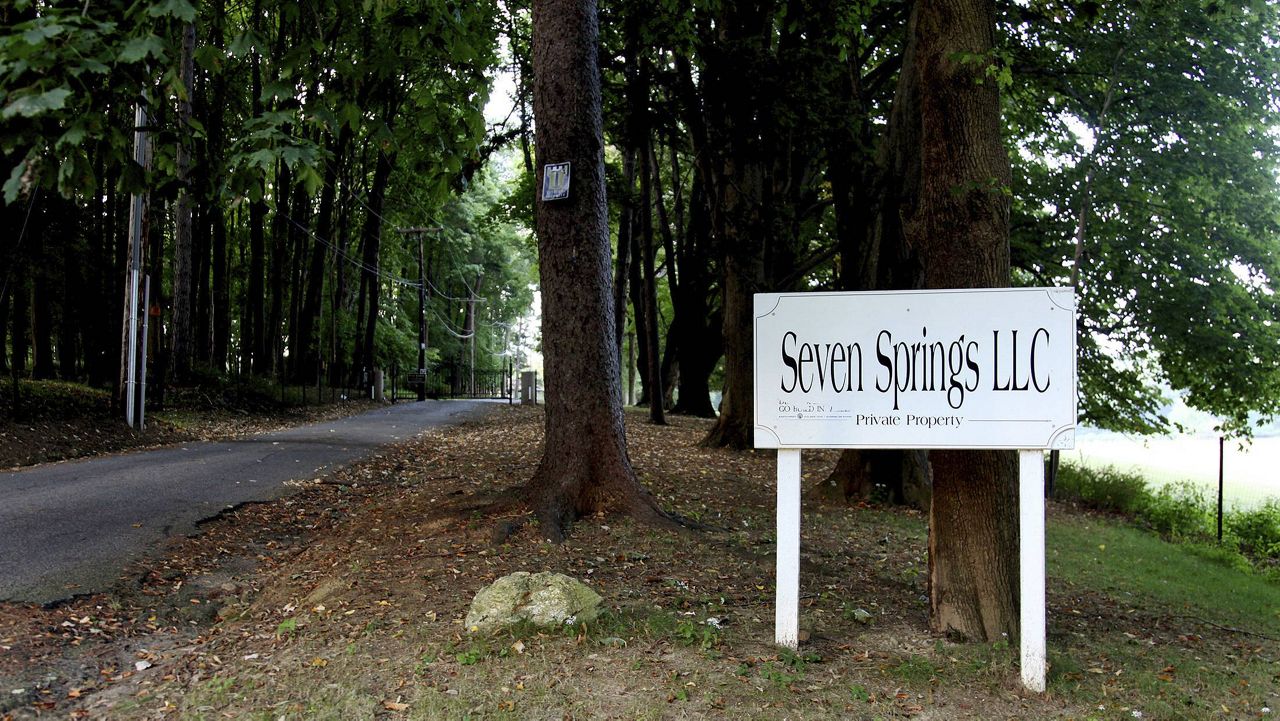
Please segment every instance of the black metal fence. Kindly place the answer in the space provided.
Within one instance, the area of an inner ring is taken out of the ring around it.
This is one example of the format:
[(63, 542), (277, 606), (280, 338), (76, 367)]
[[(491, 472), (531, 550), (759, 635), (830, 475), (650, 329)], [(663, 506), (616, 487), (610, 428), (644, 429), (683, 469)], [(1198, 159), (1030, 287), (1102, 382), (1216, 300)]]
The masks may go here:
[(510, 370), (477, 369), (473, 370), (461, 364), (453, 363), (441, 363), (421, 374), (414, 369), (394, 367), (390, 370), (390, 376), (384, 387), (387, 397), (392, 400), (412, 400), (418, 398), (419, 384), (425, 384), (425, 395), (429, 398), (477, 398), (512, 399), (514, 375)]

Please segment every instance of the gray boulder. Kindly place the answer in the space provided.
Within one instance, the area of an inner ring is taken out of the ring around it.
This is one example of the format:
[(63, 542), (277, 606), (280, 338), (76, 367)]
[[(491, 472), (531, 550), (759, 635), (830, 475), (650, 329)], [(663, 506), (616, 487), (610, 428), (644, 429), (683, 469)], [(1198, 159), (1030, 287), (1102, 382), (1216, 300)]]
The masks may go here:
[(526, 622), (541, 626), (558, 626), (593, 620), (599, 613), (600, 596), (580, 581), (562, 574), (547, 572), (532, 574), (520, 571), (501, 578), (478, 592), (474, 598), (466, 619), (466, 628), (473, 632), (486, 632)]

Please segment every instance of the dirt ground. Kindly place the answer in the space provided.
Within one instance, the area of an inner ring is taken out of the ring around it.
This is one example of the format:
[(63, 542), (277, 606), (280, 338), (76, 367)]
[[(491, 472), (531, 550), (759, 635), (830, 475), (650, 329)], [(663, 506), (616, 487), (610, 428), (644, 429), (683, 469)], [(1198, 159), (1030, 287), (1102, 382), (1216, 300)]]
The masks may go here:
[[(1016, 647), (954, 644), (927, 631), (924, 521), (915, 511), (806, 505), (802, 571), (801, 652), (780, 651), (773, 640), (773, 454), (698, 449), (707, 422), (675, 417), (669, 427), (652, 427), (638, 414), (627, 418), (634, 467), (666, 508), (719, 530), (675, 533), (612, 517), (581, 519), (563, 545), (548, 544), (532, 523), (495, 546), (494, 531), (506, 518), (477, 512), (496, 492), (528, 479), (540, 455), (541, 409), (500, 406), (482, 420), (428, 433), (329, 476), (302, 483), (296, 495), (270, 503), (243, 506), (205, 524), (196, 536), (176, 540), (153, 561), (128, 570), (114, 591), (47, 608), (0, 604), (0, 718), (186, 719), (685, 718), (898, 718), (947, 719), (1131, 717), (1124, 699), (1099, 707), (1060, 689), (1064, 681), (1113, 671), (1059, 663), (1047, 695), (1026, 694), (1018, 681)], [(489, 636), (470, 634), (462, 623), (471, 599), (485, 584), (516, 570), (561, 572), (583, 580), (603, 596), (606, 611), (598, 621), (561, 630), (520, 629)], [(1110, 599), (1081, 591), (1050, 596), (1050, 646), (1096, 634), (1120, 635), (1144, 622)], [(1199, 652), (1259, 654), (1226, 637), (1193, 640)], [(834, 453), (805, 453), (807, 483), (817, 482), (835, 461)], [(1153, 632), (1140, 643), (1194, 643)]]

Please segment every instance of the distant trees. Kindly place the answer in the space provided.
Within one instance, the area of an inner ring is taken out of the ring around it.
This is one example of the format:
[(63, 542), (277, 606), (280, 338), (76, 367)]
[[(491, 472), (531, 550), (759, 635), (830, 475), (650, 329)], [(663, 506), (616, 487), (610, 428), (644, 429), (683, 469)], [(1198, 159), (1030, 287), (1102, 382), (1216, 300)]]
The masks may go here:
[[(478, 169), (490, 152), (482, 116), (497, 39), (493, 3), (382, 2), (370, 8), (345, 0), (300, 4), (260, 0), (239, 4), (186, 2), (36, 3), (21, 0), (5, 8), (0, 35), (0, 137), (5, 215), (3, 315), (10, 361), (43, 377), (56, 373), (104, 385), (117, 376), (127, 194), (143, 190), (151, 196), (149, 257), (155, 308), (164, 311), (153, 328), (161, 358), (179, 374), (239, 372), (303, 382), (357, 382), (363, 371), (395, 361), (416, 365), (416, 291), (401, 291), (417, 281), (416, 248), (405, 248), (395, 226), (442, 225), (427, 241), (433, 261), (430, 282), (441, 288), (429, 317), (446, 357), (457, 358), (449, 328), (462, 331), (461, 307), (481, 308), (481, 346), (501, 350), (503, 330), (521, 311), (519, 302), (456, 303), (473, 277), (472, 259), (489, 240), (465, 225), (496, 229), (506, 251), (488, 256), (487, 295), (528, 301), (528, 262), (519, 238), (491, 221), (501, 198), (490, 188), (460, 216), (444, 207), (456, 192), (482, 184)], [(131, 161), (134, 103), (147, 108), (154, 162), (148, 174)]]

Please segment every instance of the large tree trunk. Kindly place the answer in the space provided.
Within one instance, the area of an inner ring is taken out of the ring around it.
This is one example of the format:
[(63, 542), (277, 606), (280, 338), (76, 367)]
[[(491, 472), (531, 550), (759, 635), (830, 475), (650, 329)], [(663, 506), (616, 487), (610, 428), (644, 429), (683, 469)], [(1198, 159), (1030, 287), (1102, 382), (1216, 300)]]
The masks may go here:
[(182, 30), (180, 77), (188, 96), (179, 100), (178, 114), (179, 138), (176, 153), (176, 163), (179, 188), (175, 212), (174, 263), (172, 327), (171, 337), (174, 376), (179, 382), (187, 380), (194, 355), (194, 326), (193, 322), (194, 278), (193, 268), (194, 262), (192, 204), (190, 119), (192, 115), (191, 95), (194, 91), (194, 63), (195, 27), (189, 23)]
[(614, 328), (616, 343), (621, 351), (626, 329), (626, 313), (628, 293), (628, 282), (631, 272), (632, 259), (630, 253), (633, 241), (634, 214), (632, 192), (634, 187), (636, 155), (635, 149), (628, 149), (623, 156), (623, 189), (619, 216), (616, 249), (616, 262), (613, 286)]
[[(251, 203), (249, 211), (250, 236), (248, 285), (243, 312), (244, 323), (241, 332), (241, 368), (260, 375), (267, 373), (271, 367), (265, 351), (268, 341), (274, 334), (264, 326), (263, 306), (265, 291), (265, 227), (267, 208), (265, 203), (259, 200)], [(261, 56), (255, 53), (252, 70), (252, 83), (253, 91), (252, 112), (257, 117), (262, 111), (260, 98), (261, 92)], [(278, 202), (288, 194), (288, 175), (281, 162), (282, 169), (277, 175), (277, 184), (273, 192)], [(284, 291), (273, 276), (271, 290), (274, 298)], [(272, 261), (274, 270), (277, 259), (273, 254)], [(285, 185), (280, 184), (283, 175)]]
[[(202, 348), (197, 351), (199, 358), (219, 374), (225, 371), (225, 344), (215, 341), (218, 325), (219, 300), (214, 269), (217, 265), (216, 257), (219, 252), (225, 255), (226, 221), (221, 195), (223, 176), (212, 171), (223, 156), (227, 85), (226, 73), (213, 73), (210, 78), (211, 98), (202, 113), (207, 131), (207, 139), (205, 145), (205, 164), (210, 170), (201, 177), (203, 207), (201, 232), (203, 248), (199, 251), (200, 259), (197, 307), (199, 314), (197, 325)], [(225, 0), (214, 0), (210, 3), (212, 18), (209, 43), (220, 50), (224, 46)]]
[(83, 242), (84, 234), (92, 232), (92, 225), (76, 205), (71, 202), (65, 202), (61, 226), (58, 233), (60, 249), (61, 281), (62, 288), (58, 302), (58, 347), (57, 351), (59, 378), (68, 381), (77, 380), (79, 376), (78, 361), (81, 349), (84, 345), (82, 329), (85, 317), (81, 311), (86, 305), (84, 298), (91, 294), (80, 272), (88, 256), (87, 244)]
[[(716, 413), (710, 399), (710, 377), (723, 352), (722, 336), (718, 332), (722, 325), (719, 314), (711, 309), (714, 279), (711, 265), (709, 210), (701, 181), (695, 180), (691, 191), (689, 223), (676, 247), (679, 264), (679, 281), (672, 290), (673, 321), (672, 327), (679, 368), (678, 380), (679, 392), (672, 412), (708, 418), (715, 417)], [(683, 214), (677, 210), (677, 219)], [(677, 192), (678, 210), (680, 196)], [(673, 172), (673, 179), (680, 175)]]
[[(965, 58), (989, 58), (994, 42), (995, 9), (992, 0), (919, 0), (911, 13), (904, 64), (890, 120), (890, 147), (899, 176), (898, 211), (905, 245), (919, 253), (926, 288), (1000, 287), (1009, 284), (1008, 229), (1010, 166), (1002, 141), (998, 90), (982, 62), (965, 62)], [(929, 554), (931, 623), (936, 631), (985, 642), (1018, 635), (1017, 503), (1017, 460), (1011, 451), (947, 451), (931, 453), (934, 481), (930, 518)]]
[(753, 447), (754, 401), (753, 294), (774, 290), (767, 281), (764, 248), (777, 246), (779, 239), (767, 219), (766, 193), (772, 149), (763, 140), (765, 122), (758, 90), (744, 74), (738, 61), (760, 69), (771, 67), (772, 5), (725, 5), (715, 30), (717, 43), (736, 50), (707, 58), (707, 80), (702, 84), (707, 98), (705, 115), (713, 119), (708, 145), (716, 148), (717, 159), (710, 169), (714, 232), (721, 252), (724, 385), (719, 417), (702, 443), (707, 446), (745, 449)]
[[(649, 401), (649, 421), (658, 425), (665, 425), (664, 404), (664, 384), (659, 349), (659, 336), (657, 304), (656, 257), (654, 235), (652, 202), (653, 188), (650, 153), (642, 148), (640, 173), (641, 187), (640, 218), (640, 255), (637, 259), (641, 264), (643, 279), (644, 326), (642, 330), (646, 339), (646, 369), (645, 384)], [(642, 71), (642, 77), (647, 77), (647, 71)]]
[(362, 364), (372, 374), (375, 362), (375, 337), (379, 304), (380, 289), (379, 266), (382, 220), (381, 215), (387, 186), (394, 163), (394, 158), (379, 150), (369, 200), (369, 212), (366, 218), (362, 245), (364, 249), (363, 258), (367, 283), (362, 284), (367, 294), (364, 307), (366, 313), (359, 355)]
[(542, 523), (541, 529), (551, 540), (561, 540), (574, 518), (602, 511), (623, 511), (650, 518), (661, 517), (653, 498), (637, 481), (626, 450), (619, 377), (619, 357), (613, 329), (608, 218), (605, 194), (597, 13), (595, 0), (535, 0), (533, 8), (533, 51), (538, 181), (548, 162), (572, 162), (572, 185), (568, 199), (536, 203), (543, 310), (543, 346), (546, 383), (545, 441), (542, 461), (523, 494)]
[[(269, 268), (270, 301), (264, 317), (258, 321), (263, 324), (262, 336), (256, 351), (254, 372), (261, 375), (269, 375), (279, 369), (282, 363), (283, 341), (284, 304), (288, 296), (289, 284), (285, 282), (286, 272), (289, 262), (289, 239), (294, 229), (292, 223), (286, 218), (290, 217), (289, 192), (292, 183), (289, 169), (282, 164), (276, 179), (276, 205), (271, 227), (272, 247)], [(256, 312), (262, 315), (264, 299), (258, 298)], [(258, 275), (263, 271), (259, 266)]]
[(333, 237), (333, 218), (340, 167), (351, 133), (349, 125), (343, 125), (337, 136), (331, 139), (329, 149), (333, 161), (328, 165), (318, 211), (315, 235), (318, 239), (313, 245), (307, 281), (305, 298), (296, 335), (298, 339), (295, 353), (305, 360), (304, 366), (306, 370), (313, 370), (319, 367), (321, 352), (319, 341), (312, 342), (318, 331), (316, 323), (321, 311), (325, 264), (325, 258), (332, 253)]
[(54, 296), (50, 276), (51, 270), (49, 265), (51, 258), (47, 247), (46, 218), (42, 208), (33, 214), (28, 229), (28, 242), (33, 244), (32, 255), (33, 301), (31, 307), (33, 351), (32, 379), (54, 379), (55, 369), (53, 350), (53, 311)]

